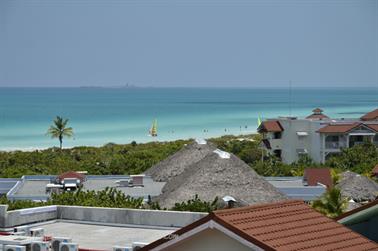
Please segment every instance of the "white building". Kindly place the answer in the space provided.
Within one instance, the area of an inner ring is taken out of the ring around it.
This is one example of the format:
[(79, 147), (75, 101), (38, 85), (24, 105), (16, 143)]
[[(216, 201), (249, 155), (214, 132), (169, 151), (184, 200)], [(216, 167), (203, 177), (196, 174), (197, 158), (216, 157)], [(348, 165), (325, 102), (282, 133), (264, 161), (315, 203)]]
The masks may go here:
[(316, 108), (310, 116), (302, 119), (295, 117), (281, 117), (274, 119), (269, 119), (261, 123), (257, 130), (263, 137), (263, 146), (267, 154), (271, 154), (276, 156), (286, 163), (291, 163), (297, 161), (301, 155), (308, 154), (315, 162), (324, 163), (330, 156), (340, 153), (343, 148), (348, 148), (361, 143), (368, 141), (378, 145), (378, 109), (368, 113), (358, 119), (332, 119), (322, 113), (322, 109)]

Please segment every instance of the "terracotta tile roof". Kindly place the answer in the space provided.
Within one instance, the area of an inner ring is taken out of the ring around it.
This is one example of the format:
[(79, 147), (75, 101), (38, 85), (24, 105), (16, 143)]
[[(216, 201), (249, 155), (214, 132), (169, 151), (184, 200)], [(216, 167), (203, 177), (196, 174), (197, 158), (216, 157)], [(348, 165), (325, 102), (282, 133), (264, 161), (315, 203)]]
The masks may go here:
[(284, 131), (284, 130), (279, 121), (275, 120), (268, 120), (263, 122), (262, 122), (260, 126), (258, 127), (258, 131), (261, 132), (280, 132)]
[(360, 119), (365, 121), (374, 120), (378, 119), (378, 109), (376, 109), (362, 116)]
[(331, 174), (331, 172), (329, 168), (306, 168), (304, 172), (304, 180), (305, 178), (309, 186), (315, 186), (319, 183), (320, 183), (327, 186), (328, 187), (332, 187), (333, 185)]
[(377, 132), (378, 132), (378, 124), (364, 124), (364, 125)]
[(80, 179), (81, 182), (85, 181), (85, 175), (84, 175), (80, 173), (78, 173), (74, 171), (69, 171), (64, 173), (63, 173), (56, 178), (60, 181), (61, 181), (66, 178), (73, 178)]
[(317, 132), (322, 133), (345, 133), (360, 125), (362, 123), (354, 123), (350, 124), (329, 124), (319, 129)]
[(323, 110), (319, 108), (314, 109), (312, 112), (314, 113), (306, 117), (306, 119), (320, 119), (318, 120), (325, 119), (329, 119), (329, 117), (323, 114), (322, 115)]
[[(171, 234), (180, 236), (212, 220), (247, 241), (265, 250), (291, 251), (298, 250), (355, 250), (378, 250), (378, 244), (366, 238), (316, 211), (302, 201), (294, 200), (280, 202), (239, 208), (216, 211), (198, 221), (191, 224)], [(163, 238), (148, 245), (140, 250), (150, 250), (171, 240)]]

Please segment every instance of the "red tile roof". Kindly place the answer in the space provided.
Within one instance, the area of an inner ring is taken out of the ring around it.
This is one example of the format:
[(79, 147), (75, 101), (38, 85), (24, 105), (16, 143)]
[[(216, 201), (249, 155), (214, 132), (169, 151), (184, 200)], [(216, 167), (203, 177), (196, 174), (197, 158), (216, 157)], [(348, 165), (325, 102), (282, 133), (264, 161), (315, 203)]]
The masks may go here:
[(306, 119), (320, 119), (318, 120), (325, 119), (329, 119), (329, 117), (323, 114), (322, 115), (323, 110), (319, 108), (314, 109), (312, 112), (314, 113), (306, 117)]
[[(316, 211), (302, 201), (292, 200), (281, 202), (231, 209), (216, 211), (201, 219), (173, 233), (172, 236), (180, 236), (212, 220), (247, 241), (265, 250), (280, 250), (285, 251), (304, 250), (378, 250), (378, 244), (366, 238)], [(151, 243), (140, 250), (150, 250), (172, 240), (164, 238)]]
[(279, 121), (275, 120), (268, 120), (263, 122), (262, 122), (260, 126), (258, 127), (258, 131), (261, 132), (280, 132), (284, 131), (284, 130)]
[(378, 124), (364, 124), (364, 125), (377, 132), (378, 132)]
[(365, 121), (374, 120), (378, 119), (378, 109), (376, 109), (362, 116), (360, 119)]
[(329, 168), (306, 168), (304, 172), (304, 180), (305, 178), (309, 186), (315, 186), (319, 183), (320, 183), (327, 186), (328, 187), (332, 187), (333, 185), (331, 174), (331, 172)]
[(63, 173), (56, 178), (60, 181), (61, 181), (66, 178), (73, 178), (80, 179), (81, 182), (85, 181), (85, 175), (84, 175), (80, 173), (78, 173), (74, 171), (69, 171), (64, 173)]
[(362, 123), (353, 123), (351, 124), (329, 124), (319, 129), (317, 132), (322, 133), (345, 133), (353, 129), (361, 124)]

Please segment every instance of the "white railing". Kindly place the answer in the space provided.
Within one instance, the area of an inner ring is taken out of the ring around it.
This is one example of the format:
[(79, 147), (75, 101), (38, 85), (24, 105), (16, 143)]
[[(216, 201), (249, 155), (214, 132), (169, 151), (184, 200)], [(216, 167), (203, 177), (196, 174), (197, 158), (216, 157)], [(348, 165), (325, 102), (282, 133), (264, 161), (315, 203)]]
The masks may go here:
[(345, 148), (346, 146), (346, 142), (344, 141), (333, 141), (331, 142), (325, 142), (325, 148), (328, 149), (334, 149)]

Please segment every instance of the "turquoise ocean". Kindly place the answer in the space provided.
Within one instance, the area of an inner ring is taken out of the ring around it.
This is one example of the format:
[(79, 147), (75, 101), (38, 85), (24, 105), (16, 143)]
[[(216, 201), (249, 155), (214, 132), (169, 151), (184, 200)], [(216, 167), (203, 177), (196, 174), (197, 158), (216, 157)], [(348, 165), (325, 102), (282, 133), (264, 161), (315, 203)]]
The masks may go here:
[[(359, 117), (363, 114), (378, 107), (378, 88), (365, 88), (295, 88), (290, 89), (270, 88), (247, 89), (237, 88), (100, 88), (0, 88), (0, 150), (28, 150), (58, 146), (57, 140), (44, 135), (55, 116), (59, 115), (70, 119), (70, 125), (74, 128), (75, 138), (64, 140), (64, 146), (69, 147), (82, 145), (99, 146), (111, 142), (115, 143), (146, 142), (155, 140), (163, 141), (192, 138), (205, 138), (227, 134), (246, 134), (255, 132), (257, 125), (257, 117), (268, 118), (289, 115), (302, 117), (310, 114), (312, 109), (316, 107), (321, 107), (326, 115), (337, 118), (350, 118)], [(158, 138), (152, 138), (148, 135), (148, 131), (154, 119), (158, 120)]]

